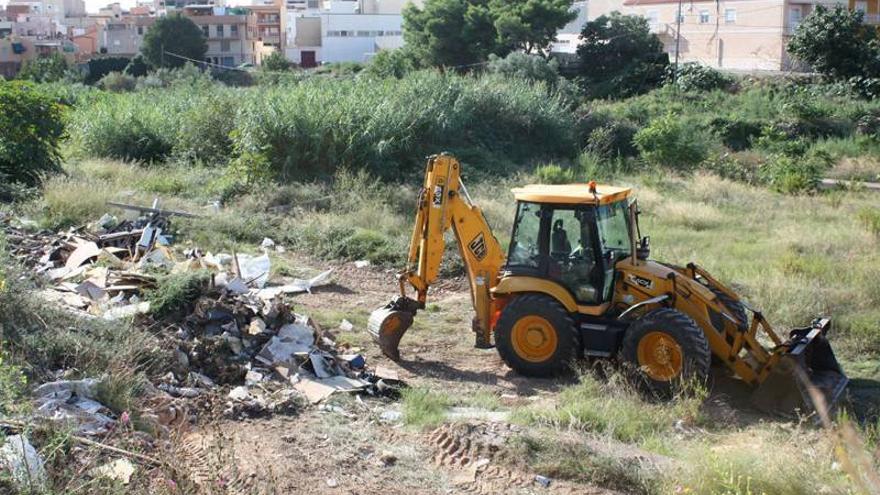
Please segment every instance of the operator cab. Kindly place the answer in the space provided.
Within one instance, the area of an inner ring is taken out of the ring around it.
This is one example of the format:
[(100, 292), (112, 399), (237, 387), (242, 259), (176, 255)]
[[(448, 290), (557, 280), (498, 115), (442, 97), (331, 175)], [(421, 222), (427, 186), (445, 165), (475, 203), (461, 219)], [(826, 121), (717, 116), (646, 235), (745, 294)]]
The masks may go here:
[(631, 244), (628, 204), (629, 189), (591, 184), (531, 185), (512, 190), (518, 203), (505, 270), (512, 275), (532, 276), (554, 281), (567, 289), (579, 305), (598, 305), (610, 301), (613, 295), (614, 267), (617, 261), (630, 255)]

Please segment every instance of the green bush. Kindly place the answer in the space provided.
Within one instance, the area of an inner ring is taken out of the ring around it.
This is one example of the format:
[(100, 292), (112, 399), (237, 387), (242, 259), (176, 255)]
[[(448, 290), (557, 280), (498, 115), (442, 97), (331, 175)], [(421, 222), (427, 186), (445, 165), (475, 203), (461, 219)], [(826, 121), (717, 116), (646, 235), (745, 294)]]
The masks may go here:
[(535, 169), (535, 176), (538, 182), (544, 184), (566, 184), (575, 182), (575, 172), (569, 168), (564, 168), (556, 164), (550, 164), (540, 166)]
[(817, 188), (822, 178), (822, 174), (827, 167), (821, 160), (814, 157), (794, 157), (782, 154), (771, 156), (765, 164), (759, 170), (759, 178), (776, 191), (789, 194), (794, 194), (812, 191)]
[(677, 70), (672, 66), (669, 66), (666, 77), (666, 84), (673, 86), (683, 91), (697, 91), (728, 90), (733, 86), (734, 82), (733, 78), (713, 68), (697, 63), (687, 63), (679, 66)]
[(119, 72), (110, 72), (100, 79), (98, 86), (105, 90), (113, 92), (129, 92), (134, 90), (137, 84), (137, 80), (135, 77)]
[(17, 82), (0, 82), (0, 176), (6, 184), (7, 181), (32, 186), (39, 183), (43, 175), (61, 171), (60, 162), (59, 143), (64, 135), (61, 106), (40, 91), (37, 87), (27, 83)]
[(586, 151), (603, 158), (608, 159), (619, 157), (631, 157), (637, 155), (638, 151), (633, 140), (638, 130), (636, 126), (626, 121), (615, 121), (608, 124), (596, 128), (591, 131), (587, 139)]
[(734, 151), (740, 151), (748, 149), (752, 146), (754, 140), (762, 134), (763, 129), (767, 124), (763, 121), (733, 117), (716, 117), (710, 121), (710, 126), (721, 139), (725, 146)]
[(707, 158), (709, 149), (707, 141), (702, 131), (695, 126), (671, 114), (651, 121), (647, 126), (636, 133), (633, 140), (643, 159), (651, 165), (666, 167), (678, 170), (690, 170)]
[(68, 70), (68, 64), (65, 58), (59, 53), (52, 53), (51, 55), (43, 56), (27, 61), (17, 75), (18, 79), (34, 81), (35, 82), (55, 82), (63, 80), (67, 76)]
[(140, 74), (132, 74), (127, 72), (127, 68), (133, 60), (126, 57), (105, 57), (103, 58), (94, 58), (88, 61), (88, 72), (84, 80), (85, 84), (94, 84), (112, 72), (124, 72), (131, 76), (135, 77)]
[(150, 302), (150, 313), (157, 318), (161, 318), (184, 315), (202, 293), (210, 279), (208, 271), (198, 271), (167, 275), (160, 280), (157, 288), (147, 292), (146, 297)]
[(880, 209), (871, 207), (865, 207), (860, 209), (857, 215), (859, 220), (863, 223), (866, 229), (874, 236), (880, 238)]
[(390, 50), (382, 50), (373, 57), (365, 68), (365, 72), (372, 76), (380, 78), (387, 78), (391, 77), (399, 79), (416, 70), (422, 67), (418, 59), (413, 51), (405, 48)]

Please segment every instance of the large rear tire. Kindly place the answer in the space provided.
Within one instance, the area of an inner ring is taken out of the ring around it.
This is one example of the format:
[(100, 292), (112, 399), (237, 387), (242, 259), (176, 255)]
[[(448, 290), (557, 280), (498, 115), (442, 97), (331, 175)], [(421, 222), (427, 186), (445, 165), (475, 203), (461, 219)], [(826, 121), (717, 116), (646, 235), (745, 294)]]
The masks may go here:
[(579, 344), (572, 318), (560, 304), (552, 297), (538, 294), (517, 295), (504, 307), (495, 328), (495, 340), (498, 351), (505, 363), (518, 373), (528, 376), (541, 377), (554, 376), (568, 370), (577, 353)]
[(635, 322), (627, 329), (621, 350), (623, 360), (631, 366), (636, 377), (650, 392), (665, 398), (672, 396), (676, 391), (695, 385), (705, 384), (709, 374), (711, 354), (707, 340), (701, 328), (689, 316), (674, 309), (662, 308), (650, 312)]

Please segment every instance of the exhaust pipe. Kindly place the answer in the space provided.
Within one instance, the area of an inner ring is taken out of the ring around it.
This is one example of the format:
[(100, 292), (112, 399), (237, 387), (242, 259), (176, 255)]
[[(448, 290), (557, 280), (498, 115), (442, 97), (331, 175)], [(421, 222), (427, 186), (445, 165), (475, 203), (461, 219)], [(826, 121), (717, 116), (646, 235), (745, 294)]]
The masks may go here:
[[(790, 413), (796, 409), (804, 413), (821, 412), (822, 408), (832, 411), (845, 389), (849, 380), (838, 363), (827, 337), (831, 324), (830, 319), (822, 318), (813, 321), (812, 326), (792, 330), (784, 353), (769, 375), (753, 394), (752, 401), (757, 408), (765, 412)], [(824, 404), (815, 404), (811, 391), (818, 392)]]

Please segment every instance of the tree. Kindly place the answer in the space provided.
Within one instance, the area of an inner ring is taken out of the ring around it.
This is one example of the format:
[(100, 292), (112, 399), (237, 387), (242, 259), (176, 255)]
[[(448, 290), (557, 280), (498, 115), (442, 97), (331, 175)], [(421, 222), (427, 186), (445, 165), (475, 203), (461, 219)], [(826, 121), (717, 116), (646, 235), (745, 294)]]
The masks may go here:
[(788, 44), (788, 51), (798, 59), (809, 64), (817, 71), (835, 78), (847, 78), (857, 76), (876, 76), (880, 73), (878, 41), (875, 27), (863, 25), (863, 13), (856, 11), (849, 11), (846, 7), (839, 5), (830, 10), (822, 5), (817, 5), (814, 11), (801, 22)]
[(208, 48), (206, 39), (201, 29), (191, 20), (177, 13), (158, 18), (145, 34), (141, 50), (146, 61), (152, 66), (156, 68), (162, 67), (175, 68), (183, 66), (187, 61), (184, 57), (198, 61), (202, 61)]
[(381, 50), (372, 58), (365, 69), (366, 73), (379, 78), (387, 78), (392, 77), (400, 79), (410, 72), (417, 70), (421, 67), (418, 59), (413, 51), (408, 47), (389, 50)]
[(263, 59), (261, 66), (263, 70), (273, 72), (282, 72), (290, 69), (291, 65), (290, 61), (286, 58), (282, 52), (278, 51), (274, 51)]
[(581, 72), (589, 95), (593, 97), (626, 97), (648, 91), (662, 83), (668, 63), (668, 57), (658, 37), (651, 33), (646, 19), (640, 16), (624, 15), (618, 12), (612, 12), (587, 23), (583, 29), (580, 38), (582, 42), (577, 51), (580, 60)]
[(577, 12), (572, 9), (573, 0), (492, 0), (490, 4), (490, 10), (494, 20), (494, 25), (497, 32), (499, 45), (515, 50), (522, 50), (528, 53), (542, 53), (548, 49), (550, 44), (555, 38), (558, 31), (577, 17)]
[(61, 106), (50, 97), (40, 92), (36, 86), (23, 82), (0, 82), (0, 179), (0, 183), (18, 183), (30, 186), (37, 185), (45, 173), (60, 171), (60, 154), (58, 146), (60, 140), (64, 135)]
[(55, 82), (63, 79), (68, 71), (68, 65), (66, 59), (60, 54), (56, 52), (49, 55), (30, 60), (25, 63), (18, 75), (18, 79), (35, 81), (36, 82)]
[(410, 2), (403, 10), (403, 27), (406, 44), (412, 47), (421, 62), (429, 66), (460, 67), (485, 61), (490, 53), (498, 53), (497, 34), (487, 0), (426, 0), (422, 9)]

